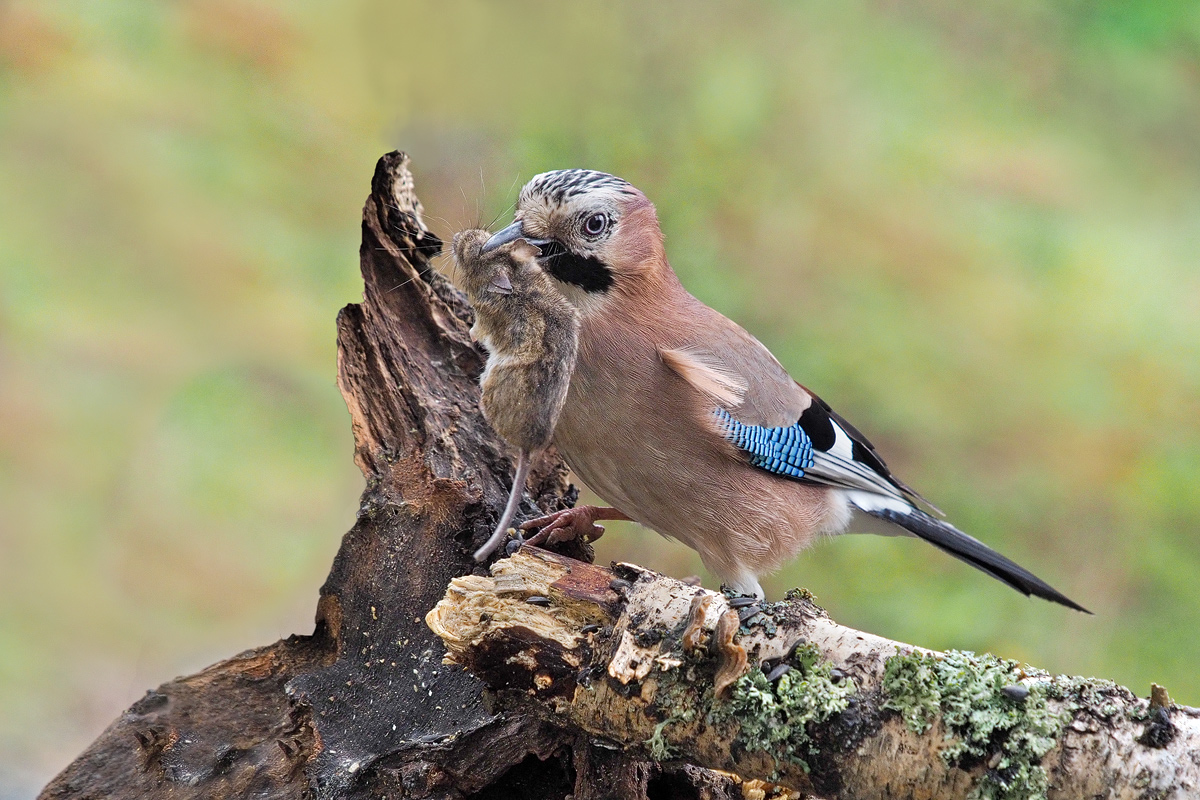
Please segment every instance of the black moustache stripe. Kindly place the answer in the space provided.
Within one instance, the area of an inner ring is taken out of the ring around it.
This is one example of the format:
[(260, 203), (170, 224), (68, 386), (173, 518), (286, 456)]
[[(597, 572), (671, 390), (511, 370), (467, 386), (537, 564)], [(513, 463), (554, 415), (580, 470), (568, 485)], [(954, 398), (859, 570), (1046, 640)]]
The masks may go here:
[(614, 282), (612, 270), (601, 261), (591, 256), (581, 256), (568, 250), (559, 241), (553, 240), (541, 245), (542, 254), (539, 261), (543, 269), (556, 279), (565, 283), (573, 284), (590, 293), (604, 292), (610, 289)]

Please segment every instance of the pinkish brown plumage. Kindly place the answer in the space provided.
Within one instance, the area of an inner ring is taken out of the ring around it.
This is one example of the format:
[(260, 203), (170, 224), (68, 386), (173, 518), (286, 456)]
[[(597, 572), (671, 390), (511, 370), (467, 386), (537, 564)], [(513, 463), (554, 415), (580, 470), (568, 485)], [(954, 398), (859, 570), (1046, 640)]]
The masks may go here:
[(697, 550), (708, 567), (739, 591), (763, 596), (758, 577), (773, 571), (820, 536), (846, 532), (853, 516), (872, 532), (914, 534), (1020, 590), (1073, 607), (1080, 607), (1022, 568), (916, 506), (922, 499), (892, 475), (869, 442), (818, 398), (793, 380), (765, 346), (735, 323), (688, 294), (668, 264), (654, 207), (640, 191), (617, 177), (584, 169), (539, 174), (522, 189), (513, 224), (491, 238), (484, 250), (524, 236), (543, 251), (538, 262), (580, 314), (579, 356), (553, 440), (575, 473), (617, 510), (580, 509), (525, 523), (587, 533), (596, 519), (628, 517)]

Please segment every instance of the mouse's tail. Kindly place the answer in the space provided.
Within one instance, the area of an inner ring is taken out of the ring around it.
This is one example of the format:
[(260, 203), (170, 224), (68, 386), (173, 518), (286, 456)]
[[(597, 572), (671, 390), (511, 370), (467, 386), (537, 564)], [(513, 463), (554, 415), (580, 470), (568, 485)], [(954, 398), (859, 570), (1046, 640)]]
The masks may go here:
[(475, 561), (481, 563), (495, 550), (504, 539), (523, 495), (530, 462), (529, 454), (522, 450), (519, 454), (514, 478), (509, 498), (495, 531), (486, 543), (474, 553)]

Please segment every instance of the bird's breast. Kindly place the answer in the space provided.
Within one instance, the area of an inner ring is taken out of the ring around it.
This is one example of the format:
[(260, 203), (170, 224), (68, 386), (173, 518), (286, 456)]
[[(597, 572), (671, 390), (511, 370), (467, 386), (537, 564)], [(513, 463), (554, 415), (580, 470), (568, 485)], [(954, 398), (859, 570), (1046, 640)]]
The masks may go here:
[(832, 518), (827, 489), (782, 480), (752, 467), (734, 453), (707, 420), (712, 403), (662, 364), (656, 349), (618, 351), (583, 347), (553, 439), (572, 469), (590, 489), (640, 523), (697, 549), (709, 567), (729, 576), (746, 567), (758, 575), (773, 570), (829, 526)]

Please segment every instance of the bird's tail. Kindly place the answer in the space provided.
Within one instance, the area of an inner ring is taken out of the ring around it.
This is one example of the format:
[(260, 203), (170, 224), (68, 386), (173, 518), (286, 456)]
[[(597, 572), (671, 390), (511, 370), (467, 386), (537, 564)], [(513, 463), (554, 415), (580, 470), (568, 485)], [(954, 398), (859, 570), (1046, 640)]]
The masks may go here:
[[(984, 544), (947, 523), (937, 519), (916, 508), (879, 507), (867, 508), (858, 506), (865, 513), (901, 527), (957, 558), (992, 576), (1027, 596), (1033, 595), (1085, 613), (1091, 613), (1019, 565)], [(862, 505), (876, 505), (871, 502)]]

